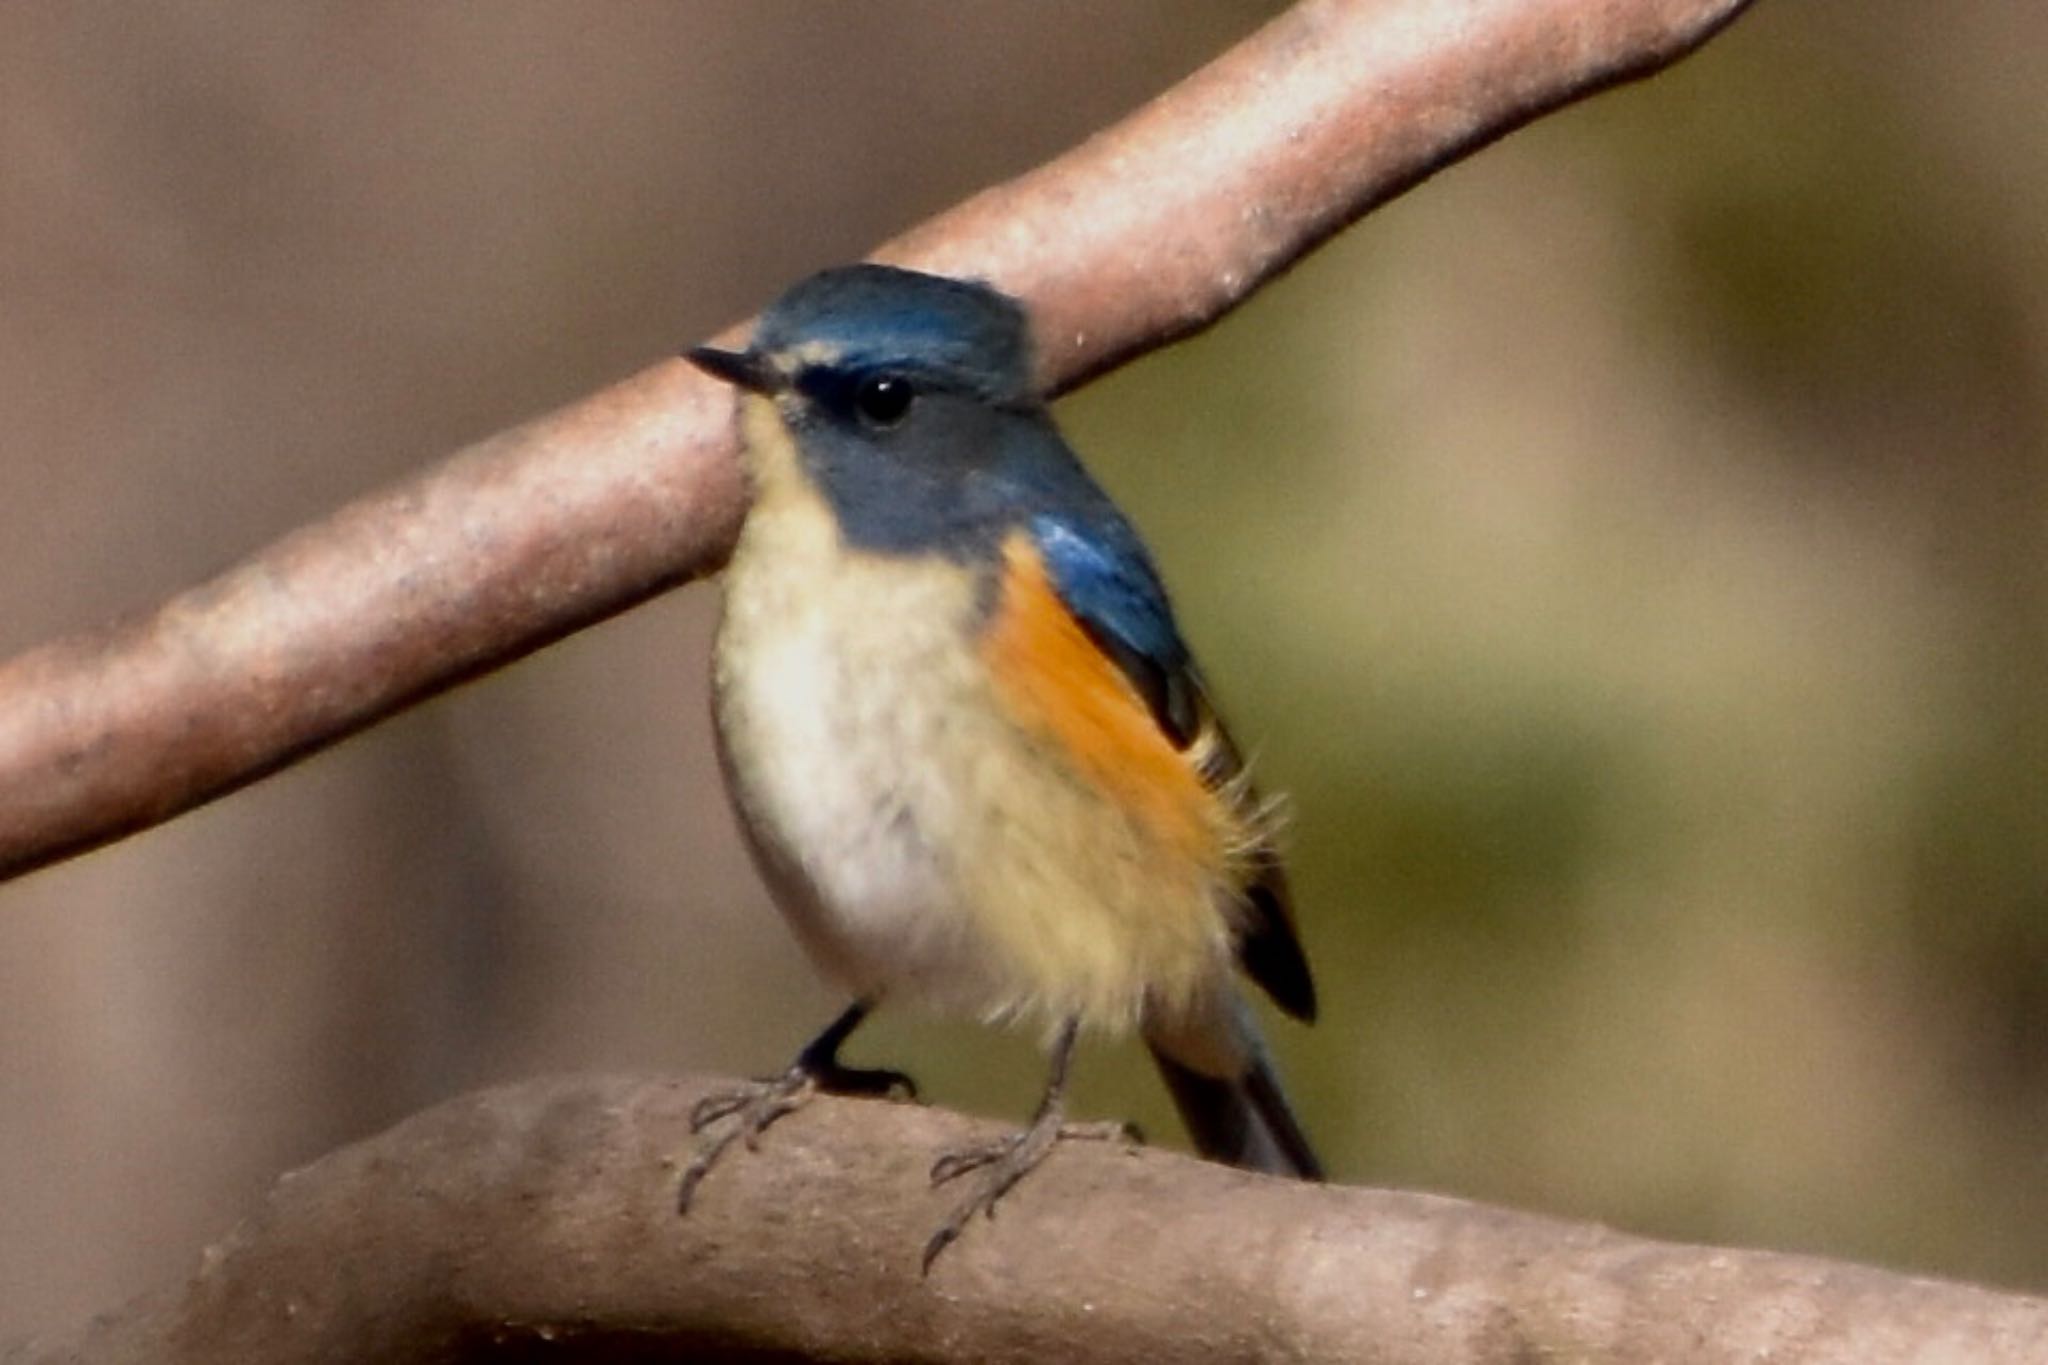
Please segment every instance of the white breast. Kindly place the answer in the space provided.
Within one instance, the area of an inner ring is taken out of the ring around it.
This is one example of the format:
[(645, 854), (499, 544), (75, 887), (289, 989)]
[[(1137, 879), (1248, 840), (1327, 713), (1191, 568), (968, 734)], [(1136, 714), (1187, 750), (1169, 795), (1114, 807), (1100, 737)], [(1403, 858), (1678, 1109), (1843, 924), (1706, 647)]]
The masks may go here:
[(718, 647), (716, 715), (739, 810), (750, 826), (783, 910), (822, 968), (859, 996), (910, 995), (937, 1005), (980, 1012), (1000, 993), (964, 913), (956, 871), (950, 860), (961, 796), (951, 789), (955, 766), (928, 760), (936, 746), (950, 746), (966, 709), (960, 692), (976, 685), (961, 623), (973, 609), (972, 584), (952, 565), (915, 566), (844, 550), (821, 503), (783, 498), (757, 508), (730, 572)]

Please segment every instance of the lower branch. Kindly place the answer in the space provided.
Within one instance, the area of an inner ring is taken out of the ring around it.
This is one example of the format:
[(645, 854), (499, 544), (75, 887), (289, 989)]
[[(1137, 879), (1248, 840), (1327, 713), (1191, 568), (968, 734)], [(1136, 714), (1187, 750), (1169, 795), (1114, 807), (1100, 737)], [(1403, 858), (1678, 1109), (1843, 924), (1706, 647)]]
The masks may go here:
[(1444, 1365), (1545, 1361), (1882, 1365), (1943, 1360), (1988, 1365), (2048, 1361), (2048, 1302), (1796, 1256), (1653, 1243), (1607, 1230), (1413, 1193), (1292, 1184), (1156, 1152), (1079, 1143), (1060, 1152), (920, 1277), (918, 1251), (955, 1196), (927, 1185), (930, 1156), (988, 1126), (945, 1111), (875, 1101), (819, 1100), (713, 1171), (685, 1218), (675, 1214), (675, 1180), (694, 1143), (684, 1116), (709, 1082), (572, 1077), (529, 1082), (450, 1101), (282, 1179), (255, 1216), (205, 1256), (189, 1283), (95, 1320), (71, 1342), (16, 1346), (8, 1361), (292, 1362), (493, 1359), (609, 1360), (744, 1355), (785, 1360), (1174, 1361), (1274, 1359)]

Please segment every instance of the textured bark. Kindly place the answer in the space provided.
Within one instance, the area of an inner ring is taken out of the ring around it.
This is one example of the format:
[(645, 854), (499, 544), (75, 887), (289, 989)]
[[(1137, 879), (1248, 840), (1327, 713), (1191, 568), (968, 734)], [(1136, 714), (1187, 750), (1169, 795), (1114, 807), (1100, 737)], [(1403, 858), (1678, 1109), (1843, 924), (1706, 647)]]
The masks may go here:
[(1165, 1153), (1078, 1142), (1061, 1150), (920, 1279), (917, 1253), (956, 1193), (929, 1189), (924, 1173), (935, 1151), (992, 1130), (948, 1112), (873, 1101), (819, 1100), (713, 1171), (687, 1218), (675, 1213), (676, 1158), (693, 1150), (684, 1115), (708, 1082), (572, 1078), (537, 1081), (454, 1100), (281, 1180), (257, 1215), (204, 1257), (190, 1283), (94, 1321), (72, 1341), (25, 1344), (10, 1362), (238, 1362), (701, 1359), (1036, 1362), (1278, 1360), (1427, 1365), (1522, 1365), (1526, 1362), (2035, 1365), (2048, 1358), (2048, 1302), (1803, 1257), (1652, 1243), (1607, 1230), (1418, 1194), (1299, 1184), (1245, 1174)]
[[(419, 699), (720, 566), (745, 506), (728, 423), (730, 396), (673, 360), (343, 509), (139, 618), (32, 650), (0, 667), (0, 876), (19, 873), (159, 822), (255, 779)], [(1307, 0), (1116, 127), (1040, 169), (968, 201), (878, 252), (891, 261), (989, 278), (1024, 297), (1035, 311), (1046, 383), (1059, 389), (1209, 323), (1344, 224), (1440, 167), (1551, 108), (1674, 61), (1730, 21), (1747, 0)]]

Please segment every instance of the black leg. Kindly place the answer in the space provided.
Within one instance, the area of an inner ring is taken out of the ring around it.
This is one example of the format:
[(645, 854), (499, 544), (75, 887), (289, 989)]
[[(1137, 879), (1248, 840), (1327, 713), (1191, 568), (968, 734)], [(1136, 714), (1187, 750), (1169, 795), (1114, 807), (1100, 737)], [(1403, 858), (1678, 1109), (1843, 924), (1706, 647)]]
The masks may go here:
[(856, 1001), (803, 1049), (794, 1063), (794, 1069), (806, 1071), (813, 1077), (817, 1089), (830, 1094), (916, 1097), (917, 1087), (913, 1079), (903, 1072), (891, 1069), (848, 1068), (838, 1061), (837, 1051), (873, 1009), (868, 1001)]
[(856, 1001), (800, 1051), (793, 1063), (778, 1076), (751, 1081), (733, 1089), (708, 1095), (691, 1108), (691, 1131), (700, 1132), (723, 1119), (736, 1116), (737, 1120), (729, 1129), (704, 1143), (681, 1177), (678, 1194), (678, 1213), (686, 1213), (698, 1185), (737, 1139), (754, 1150), (762, 1133), (775, 1122), (801, 1107), (816, 1093), (916, 1098), (917, 1087), (907, 1074), (891, 1070), (850, 1068), (839, 1063), (836, 1052), (871, 1011), (870, 1001)]
[(978, 1170), (985, 1172), (973, 1193), (963, 1201), (929, 1239), (923, 1252), (922, 1267), (927, 1274), (940, 1253), (960, 1236), (969, 1221), (978, 1213), (992, 1219), (998, 1200), (1047, 1157), (1059, 1142), (1067, 1140), (1138, 1140), (1135, 1130), (1123, 1123), (1067, 1124), (1063, 1117), (1063, 1096), (1078, 1035), (1078, 1021), (1070, 1019), (1063, 1024), (1053, 1043), (1047, 1087), (1029, 1126), (999, 1139), (950, 1152), (940, 1157), (931, 1170), (932, 1183), (941, 1184)]

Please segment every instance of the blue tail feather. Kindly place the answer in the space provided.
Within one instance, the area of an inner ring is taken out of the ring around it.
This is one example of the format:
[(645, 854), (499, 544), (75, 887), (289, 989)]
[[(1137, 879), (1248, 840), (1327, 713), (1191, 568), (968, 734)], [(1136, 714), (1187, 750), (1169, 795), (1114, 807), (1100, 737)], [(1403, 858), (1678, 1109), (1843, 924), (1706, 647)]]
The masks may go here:
[(1172, 1058), (1156, 1042), (1148, 1045), (1197, 1151), (1205, 1157), (1244, 1169), (1314, 1181), (1324, 1179), (1323, 1168), (1285, 1096), (1270, 1057), (1246, 1014), (1239, 1023), (1248, 1036), (1248, 1066), (1235, 1078), (1216, 1077), (1195, 1070)]

